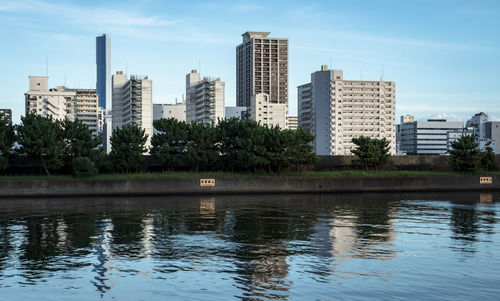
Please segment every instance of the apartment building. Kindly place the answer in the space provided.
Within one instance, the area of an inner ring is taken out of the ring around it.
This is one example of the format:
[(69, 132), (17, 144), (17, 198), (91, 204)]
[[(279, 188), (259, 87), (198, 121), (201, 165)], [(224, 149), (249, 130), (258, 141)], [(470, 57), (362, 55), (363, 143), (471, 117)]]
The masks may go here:
[(117, 71), (112, 77), (112, 126), (113, 130), (120, 127), (128, 125), (134, 125), (144, 129), (148, 137), (146, 146), (149, 147), (151, 138), (153, 134), (153, 125), (152, 127), (153, 117), (152, 90), (152, 81), (146, 76), (131, 75), (127, 80), (127, 75), (121, 71)]
[(247, 113), (247, 107), (242, 107), (236, 106), (234, 107), (230, 106), (226, 106), (225, 109), (225, 118), (227, 119), (236, 118), (242, 120), (246, 119)]
[(70, 89), (63, 86), (58, 86), (55, 88), (48, 88), (48, 76), (29, 76), (29, 89), (25, 96), (25, 110), (26, 114), (31, 113), (35, 113), (44, 116), (60, 120), (68, 119), (69, 120), (78, 120), (87, 125), (93, 131), (94, 135), (101, 134), (103, 127), (103, 109), (98, 106), (98, 97), (95, 89)]
[(259, 94), (253, 95), (251, 101), (251, 105), (249, 109), (247, 118), (251, 120), (255, 120), (262, 125), (273, 126), (278, 126), (282, 129), (287, 129), (287, 113), (288, 109), (287, 104), (281, 103), (271, 103), (269, 94), (260, 93)]
[(377, 81), (343, 80), (343, 70), (329, 70), (327, 66), (323, 65), (320, 70), (311, 74), (311, 83), (298, 86), (298, 126), (311, 132), (316, 137), (313, 144), (316, 155), (351, 155), (351, 151), (355, 146), (352, 142), (352, 138), (363, 136), (380, 139), (385, 138), (390, 142), (390, 153), (394, 155), (396, 150), (395, 123), (395, 83), (391, 81)]
[(10, 109), (0, 109), (0, 115), (2, 115), (4, 119), (8, 121), (8, 122), (12, 124), (12, 110)]
[(287, 128), (291, 130), (296, 130), (298, 127), (298, 116), (294, 115), (288, 115), (287, 124)]
[(188, 74), (186, 76), (186, 122), (198, 122), (208, 124), (217, 124), (219, 119), (225, 119), (225, 83), (218, 78), (213, 78), (205, 77), (200, 80), (200, 75), (197, 70), (193, 70)]
[(243, 40), (241, 44), (236, 47), (237, 91), (237, 106), (241, 106), (250, 107), (251, 96), (261, 93), (269, 95), (269, 102), (272, 103), (288, 104), (288, 38), (277, 38), (267, 37), (271, 32), (246, 32), (242, 34)]

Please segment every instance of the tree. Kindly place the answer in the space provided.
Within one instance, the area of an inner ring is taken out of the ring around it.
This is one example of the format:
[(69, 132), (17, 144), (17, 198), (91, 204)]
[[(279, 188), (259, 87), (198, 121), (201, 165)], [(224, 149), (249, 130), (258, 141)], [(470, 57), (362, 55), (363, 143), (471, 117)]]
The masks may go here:
[(21, 124), (16, 127), (18, 142), (21, 146), (20, 151), (25, 154), (38, 160), (48, 176), (50, 174), (49, 170), (57, 170), (64, 164), (63, 157), (66, 150), (66, 144), (63, 140), (63, 132), (60, 125), (60, 122), (52, 119), (52, 117), (46, 117), (30, 113), (21, 118)]
[(288, 153), (289, 159), (291, 164), (295, 165), (297, 171), (299, 171), (301, 165), (305, 165), (314, 163), (317, 159), (317, 158), (313, 151), (312, 143), (314, 140), (314, 135), (303, 129), (299, 128), (296, 130), (288, 130), (286, 131), (291, 137), (289, 141)]
[(12, 148), (15, 141), (15, 134), (13, 126), (5, 119), (2, 113), (0, 113), (0, 170), (6, 169), (8, 165), (8, 160), (10, 155), (10, 151)]
[(216, 129), (211, 125), (193, 122), (193, 123), (188, 124), (188, 135), (189, 139), (186, 146), (186, 163), (191, 166), (191, 169), (196, 171), (200, 170), (208, 170), (212, 169), (218, 165), (220, 151)]
[(152, 123), (154, 127), (158, 132), (152, 136), (151, 143), (152, 147), (151, 152), (152, 155), (161, 160), (168, 170), (171, 170), (175, 167), (185, 164), (188, 140), (188, 125), (186, 122), (180, 121), (174, 118), (156, 120)]
[(466, 173), (472, 173), (476, 172), (479, 168), (481, 159), (481, 154), (478, 149), (478, 145), (475, 141), (474, 136), (468, 135), (464, 135), (458, 140), (451, 143), (450, 158), (449, 163), (455, 171)]
[(81, 157), (86, 157), (92, 160), (97, 152), (97, 147), (100, 143), (99, 139), (93, 136), (92, 132), (88, 126), (77, 120), (73, 121), (66, 119), (61, 123), (63, 130), (63, 136), (64, 140), (68, 145), (66, 156), (68, 157), (68, 161)]
[(486, 144), (486, 150), (483, 152), (481, 154), (480, 164), (482, 169), (485, 171), (493, 171), (497, 170), (497, 165), (495, 155), (491, 146), (491, 141)]
[(352, 141), (357, 147), (350, 151), (358, 158), (353, 161), (354, 165), (363, 166), (367, 170), (371, 167), (376, 169), (380, 166), (385, 164), (390, 156), (389, 153), (390, 148), (389, 146), (389, 142), (386, 138), (380, 139), (362, 136), (352, 139)]
[(109, 157), (115, 170), (122, 173), (137, 172), (141, 169), (141, 164), (144, 160), (143, 153), (147, 151), (145, 145), (148, 137), (145, 133), (145, 130), (133, 125), (128, 125), (114, 130), (110, 139), (112, 147)]

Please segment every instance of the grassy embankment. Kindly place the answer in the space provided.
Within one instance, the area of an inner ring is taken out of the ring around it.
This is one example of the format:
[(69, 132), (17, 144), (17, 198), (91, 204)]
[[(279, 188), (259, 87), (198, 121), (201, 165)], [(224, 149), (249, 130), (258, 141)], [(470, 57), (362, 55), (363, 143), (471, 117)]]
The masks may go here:
[[(91, 179), (146, 179), (191, 178), (244, 178), (267, 177), (298, 177), (321, 178), (356, 177), (427, 177), (431, 176), (442, 177), (465, 176), (472, 174), (463, 174), (455, 172), (441, 171), (420, 171), (398, 170), (387, 171), (387, 170), (378, 171), (346, 170), (345, 171), (305, 172), (289, 172), (280, 174), (248, 173), (214, 172), (173, 172), (151, 173), (114, 174), (106, 174), (98, 175)], [(23, 180), (46, 179), (75, 179), (69, 175), (54, 175), (52, 176), (0, 176), (0, 180)], [(500, 176), (500, 171), (494, 172), (479, 172), (473, 175), (480, 176)]]

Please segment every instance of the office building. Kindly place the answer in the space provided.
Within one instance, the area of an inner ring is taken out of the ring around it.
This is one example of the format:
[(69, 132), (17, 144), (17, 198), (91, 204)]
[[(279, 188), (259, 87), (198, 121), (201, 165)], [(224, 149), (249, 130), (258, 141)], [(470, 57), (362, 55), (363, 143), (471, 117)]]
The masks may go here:
[(178, 104), (153, 104), (153, 120), (173, 118), (177, 119), (179, 121), (186, 121), (186, 104), (184, 103), (180, 103)]
[(288, 112), (287, 104), (281, 103), (271, 103), (269, 95), (262, 93), (258, 93), (260, 94), (253, 95), (251, 101), (251, 105), (248, 112), (248, 119), (256, 121), (262, 125), (266, 125), (270, 127), (274, 126), (278, 126), (282, 129), (287, 129), (287, 110)]
[(143, 77), (132, 74), (128, 80), (126, 75), (121, 71), (117, 71), (112, 77), (112, 128), (114, 129), (128, 125), (134, 125), (143, 129), (148, 136), (146, 147), (150, 147), (150, 141), (153, 134), (153, 125), (152, 127), (153, 117), (152, 90), (152, 81), (147, 76)]
[(200, 75), (197, 70), (193, 70), (188, 74), (186, 76), (186, 122), (198, 122), (208, 124), (217, 124), (219, 119), (225, 119), (225, 83), (218, 78), (211, 78), (205, 77), (200, 80)]
[(98, 105), (98, 97), (95, 89), (70, 89), (63, 86), (59, 86), (49, 89), (48, 86), (48, 77), (44, 76), (29, 76), (29, 89), (25, 96), (25, 110), (26, 114), (33, 113), (59, 120), (78, 120), (87, 125), (93, 131), (94, 135), (101, 134), (103, 127), (103, 110)]
[(236, 47), (237, 95), (237, 106), (241, 106), (250, 107), (251, 96), (261, 93), (269, 95), (269, 103), (273, 103), (288, 104), (288, 38), (274, 38), (268, 37), (269, 32), (247, 32), (242, 35), (243, 39), (242, 43)]
[(240, 106), (230, 107), (226, 106), (225, 109), (225, 117), (226, 119), (237, 118), (241, 120), (245, 120), (247, 115), (247, 107), (238, 107)]
[(101, 36), (96, 37), (96, 69), (97, 73), (96, 76), (97, 80), (96, 85), (96, 90), (99, 97), (99, 106), (106, 110), (110, 110), (112, 105), (111, 76), (111, 54), (110, 50), (111, 44), (109, 35), (104, 34)]
[(390, 81), (374, 81), (344, 80), (342, 70), (329, 70), (327, 66), (323, 65), (320, 70), (311, 74), (311, 83), (298, 86), (298, 126), (311, 132), (315, 137), (313, 145), (316, 155), (352, 155), (351, 150), (356, 147), (352, 142), (353, 138), (364, 136), (380, 139), (385, 138), (389, 141), (390, 153), (394, 155), (396, 151), (395, 122), (395, 83)]
[(8, 121), (8, 122), (12, 124), (12, 113), (11, 109), (0, 109), (0, 115), (2, 115), (4, 119)]
[(472, 128), (473, 130), (473, 134), (477, 136), (476, 137), (480, 139), (484, 139), (486, 134), (485, 129), (485, 124), (488, 120), (488, 116), (483, 112), (481, 112), (476, 114), (470, 119), (466, 122), (466, 128)]
[(496, 154), (500, 154), (500, 121), (489, 121), (485, 123), (485, 128), (484, 126), (485, 132), (485, 141), (486, 143), (491, 141), (491, 146)]
[(288, 124), (287, 128), (291, 130), (296, 130), (298, 127), (298, 116), (294, 115), (288, 115)]
[(446, 121), (446, 119), (429, 119), (426, 121), (417, 121), (405, 123), (400, 125), (401, 139), (400, 146), (402, 152), (412, 155), (443, 155), (448, 154), (448, 148), (450, 143), (460, 138), (463, 135), (468, 133), (464, 131), (463, 123), (459, 121)]

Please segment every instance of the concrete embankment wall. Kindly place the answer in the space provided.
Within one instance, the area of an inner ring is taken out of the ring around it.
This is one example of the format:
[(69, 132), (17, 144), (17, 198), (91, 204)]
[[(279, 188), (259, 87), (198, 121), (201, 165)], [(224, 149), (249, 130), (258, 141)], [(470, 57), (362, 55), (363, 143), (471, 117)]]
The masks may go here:
[(500, 190), (500, 176), (492, 177), (492, 184), (480, 184), (479, 176), (456, 176), (454, 177), (355, 177), (333, 178), (289, 178), (273, 177), (251, 178), (216, 178), (214, 187), (200, 187), (200, 179), (127, 179), (105, 180), (101, 179), (33, 180), (0, 180), (0, 197), (57, 197), (80, 196), (111, 196), (134, 195), (194, 195), (205, 194), (209, 195), (230, 194), (261, 194), (328, 193), (357, 192), (419, 192)]

